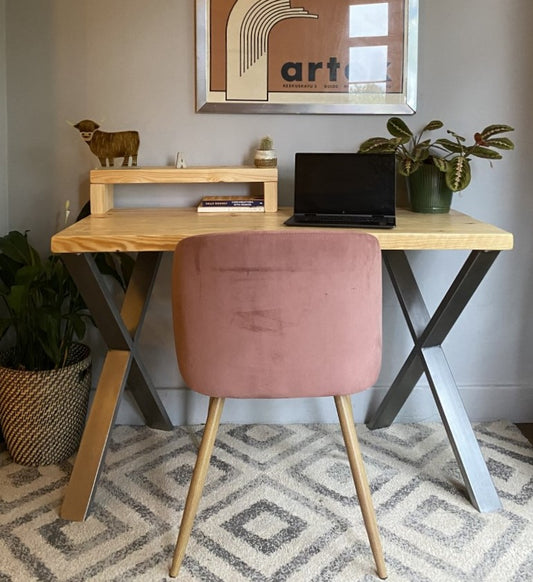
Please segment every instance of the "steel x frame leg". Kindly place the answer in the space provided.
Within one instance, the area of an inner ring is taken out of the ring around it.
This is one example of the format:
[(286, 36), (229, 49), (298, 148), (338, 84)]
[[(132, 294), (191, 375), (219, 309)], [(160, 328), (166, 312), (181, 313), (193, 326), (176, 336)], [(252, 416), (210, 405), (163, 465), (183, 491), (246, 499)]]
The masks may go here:
[(422, 374), (426, 376), (464, 480), (468, 495), (473, 505), (482, 513), (501, 509), (501, 503), (487, 468), (441, 345), (450, 330), (498, 255), (500, 251), (472, 251), (434, 314), (430, 317), (404, 251), (383, 251), (383, 258), (415, 345), (368, 426), (373, 429), (389, 426), (394, 420)]
[(137, 353), (138, 338), (162, 254), (158, 252), (139, 252), (120, 312), (90, 253), (74, 254), (64, 254), (62, 258), (80, 291), (107, 345), (108, 350), (70, 479), (60, 513), (64, 519), (81, 521), (85, 519), (89, 511), (103, 464), (110, 435), (126, 383), (150, 427), (171, 431), (172, 424), (161, 402)]

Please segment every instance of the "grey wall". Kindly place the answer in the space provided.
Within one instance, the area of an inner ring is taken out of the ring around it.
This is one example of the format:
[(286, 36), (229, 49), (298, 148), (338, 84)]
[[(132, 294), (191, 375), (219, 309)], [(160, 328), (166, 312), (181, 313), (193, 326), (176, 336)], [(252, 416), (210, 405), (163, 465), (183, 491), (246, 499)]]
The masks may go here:
[(8, 197), (7, 182), (8, 178), (7, 165), (7, 131), (6, 78), (6, 65), (5, 12), (5, 0), (0, 0), (0, 234), (2, 234), (8, 229)]
[[(384, 133), (385, 116), (272, 115), (195, 114), (194, 100), (194, 4), (192, 0), (34, 0), (0, 0), (0, 15), (5, 4), (6, 52), (2, 48), (3, 27), (0, 23), (0, 58), (7, 67), (7, 98), (9, 193), (9, 228), (30, 229), (35, 241), (46, 251), (50, 235), (61, 226), (63, 205), (68, 198), (75, 209), (88, 199), (88, 172), (97, 162), (66, 120), (103, 119), (103, 130), (138, 129), (141, 134), (141, 165), (163, 165), (171, 163), (177, 151), (183, 151), (190, 166), (250, 163), (253, 146), (264, 133), (274, 136), (279, 158), (281, 204), (292, 204), (292, 155), (299, 150), (352, 151), (367, 137)], [(502, 254), (445, 343), (447, 355), (473, 419), (504, 418), (533, 421), (532, 378), (533, 317), (530, 308), (532, 282), (533, 211), (528, 144), (533, 128), (531, 112), (533, 42), (530, 33), (533, 9), (531, 0), (446, 0), (420, 0), (419, 104), (416, 114), (407, 120), (417, 128), (437, 117), (467, 136), (493, 122), (514, 125), (516, 149), (491, 168), (483, 161), (475, 162), (473, 183), (467, 191), (454, 197), (453, 207), (515, 233), (516, 249)], [(163, 265), (143, 333), (143, 353), (156, 386), (160, 387), (175, 421), (197, 420), (196, 400), (185, 391), (175, 365), (169, 321), (168, 259)], [(385, 288), (385, 362), (377, 388), (357, 400), (360, 419), (377, 403), (410, 349), (408, 334), (388, 283)], [(435, 307), (466, 255), (461, 252), (410, 253), (430, 307)], [(326, 404), (284, 402), (249, 408), (250, 420), (308, 420), (329, 418), (331, 411)], [(199, 188), (184, 186), (176, 191), (158, 186), (144, 190), (123, 190), (122, 204), (190, 204), (203, 194)], [(402, 420), (434, 418), (436, 411), (422, 382), (403, 410)], [(0, 132), (5, 136), (4, 77), (0, 72)], [(98, 369), (102, 351), (96, 332), (91, 337)], [(133, 408), (122, 408), (121, 419), (128, 422), (138, 418)], [(0, 209), (5, 202), (0, 181)], [(5, 169), (0, 145), (0, 170)], [(229, 407), (228, 418), (238, 413)]]

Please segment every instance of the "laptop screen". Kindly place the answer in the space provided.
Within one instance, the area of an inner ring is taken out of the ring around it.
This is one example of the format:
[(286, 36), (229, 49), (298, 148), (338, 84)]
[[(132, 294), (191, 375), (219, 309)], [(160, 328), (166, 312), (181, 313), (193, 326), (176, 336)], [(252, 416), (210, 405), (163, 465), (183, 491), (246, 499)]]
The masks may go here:
[(295, 153), (295, 193), (294, 210), (295, 214), (345, 214), (387, 216), (395, 216), (395, 197), (396, 177), (395, 158), (394, 154), (340, 153)]

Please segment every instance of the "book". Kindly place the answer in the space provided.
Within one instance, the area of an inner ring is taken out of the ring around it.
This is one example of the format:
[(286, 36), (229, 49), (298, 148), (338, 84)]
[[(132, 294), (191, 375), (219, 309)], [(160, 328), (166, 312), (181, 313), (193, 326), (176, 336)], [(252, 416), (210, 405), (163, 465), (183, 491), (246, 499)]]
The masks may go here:
[(233, 212), (237, 211), (250, 212), (264, 212), (264, 200), (261, 198), (257, 198), (246, 196), (205, 196), (200, 202), (197, 207), (197, 212)]
[(250, 206), (243, 205), (239, 206), (203, 206), (199, 205), (197, 208), (197, 212), (206, 212), (204, 213), (213, 212), (229, 212), (227, 213), (236, 212), (264, 212), (264, 205)]

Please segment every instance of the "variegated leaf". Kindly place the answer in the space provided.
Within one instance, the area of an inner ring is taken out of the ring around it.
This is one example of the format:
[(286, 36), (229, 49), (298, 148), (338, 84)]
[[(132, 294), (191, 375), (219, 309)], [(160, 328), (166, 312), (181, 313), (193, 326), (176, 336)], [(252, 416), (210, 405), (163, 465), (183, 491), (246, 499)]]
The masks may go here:
[(434, 164), (440, 171), (445, 172), (447, 171), (448, 165), (448, 161), (444, 159), (439, 157), (433, 156), (432, 160)]
[(499, 159), (503, 158), (501, 154), (486, 147), (480, 146), (474, 146), (469, 152), (477, 157), (487, 159)]
[(415, 172), (419, 168), (419, 163), (409, 158), (403, 158), (398, 161), (398, 165), (397, 167), (400, 174), (404, 176), (407, 176)]
[(447, 133), (451, 135), (457, 139), (457, 140), (462, 142), (466, 141), (466, 138), (450, 130), (448, 130)]
[(412, 132), (408, 127), (403, 120), (397, 117), (391, 117), (387, 123), (387, 128), (389, 132), (395, 137), (406, 138), (412, 138)]
[(458, 156), (448, 161), (448, 167), (446, 173), (446, 183), (453, 192), (463, 190), (469, 185), (471, 178), (471, 171), (468, 159), (462, 156)]
[(423, 128), (422, 132), (435, 130), (443, 127), (443, 122), (439, 120), (432, 120)]
[(441, 146), (447, 150), (452, 153), (462, 153), (463, 149), (459, 144), (450, 140), (445, 138), (437, 139), (435, 143)]
[(412, 154), (413, 152), (413, 156), (416, 161), (423, 161), (429, 157), (429, 152), (426, 146), (422, 145), (424, 144), (420, 144), (414, 148)]
[(495, 147), (499, 149), (508, 150), (514, 150), (514, 143), (508, 138), (502, 137), (498, 137), (500, 138), (496, 138), (484, 140), (485, 145), (492, 147)]
[(483, 140), (485, 141), (494, 135), (507, 132), (514, 131), (514, 128), (508, 125), (500, 124), (495, 124), (486, 127), (481, 133)]
[(378, 137), (374, 138), (371, 138), (362, 143), (359, 148), (359, 152), (364, 153), (394, 153), (397, 146), (389, 139), (382, 137)]

